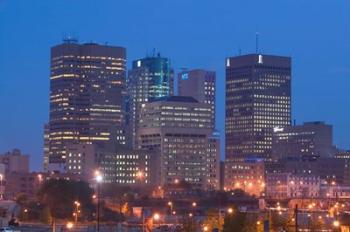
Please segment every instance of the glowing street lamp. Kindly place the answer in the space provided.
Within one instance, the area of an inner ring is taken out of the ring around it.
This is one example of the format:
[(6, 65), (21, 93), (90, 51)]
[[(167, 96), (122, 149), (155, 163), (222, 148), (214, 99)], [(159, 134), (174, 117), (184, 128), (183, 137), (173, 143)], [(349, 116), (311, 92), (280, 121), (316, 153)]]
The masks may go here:
[(228, 208), (227, 212), (230, 214), (234, 213), (233, 212), (233, 208)]
[(170, 200), (167, 204), (170, 208), (170, 212), (173, 212), (173, 204)]
[(334, 220), (336, 221), (333, 221), (333, 226), (335, 227), (339, 227), (340, 226), (340, 222), (338, 220)]
[(153, 219), (157, 221), (160, 219), (160, 215), (157, 213), (156, 212), (153, 216)]
[(76, 206), (75, 213), (73, 214), (75, 217), (75, 222), (76, 224), (78, 220), (78, 216), (80, 212), (79, 208), (81, 204), (80, 203), (79, 201), (75, 201), (74, 204)]
[(208, 226), (204, 226), (203, 229), (204, 232), (210, 231), (209, 230)]
[(96, 170), (95, 173), (95, 177), (97, 184), (97, 232), (101, 231), (100, 230), (100, 199), (101, 193), (100, 186), (103, 180), (103, 177), (99, 170)]
[(73, 228), (74, 226), (75, 225), (71, 222), (69, 222), (66, 224), (66, 228), (69, 230)]

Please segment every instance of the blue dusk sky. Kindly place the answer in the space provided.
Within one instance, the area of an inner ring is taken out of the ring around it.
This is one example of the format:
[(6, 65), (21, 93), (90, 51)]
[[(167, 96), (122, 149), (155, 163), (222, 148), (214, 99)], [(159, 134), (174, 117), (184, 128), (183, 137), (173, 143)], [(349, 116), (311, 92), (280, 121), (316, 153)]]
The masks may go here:
[(258, 30), (260, 35), (259, 44), (261, 53), (291, 56), (293, 60), (292, 91), (292, 105), (293, 118), (299, 123), (306, 121), (325, 121), (334, 126), (334, 143), (339, 147), (350, 150), (350, 2), (346, 0), (263, 0), (246, 0), (242, 1), (230, 0), (121, 0), (0, 0), (0, 154), (16, 147), (31, 155), (31, 168), (37, 170), (42, 168), (43, 125), (48, 119), (49, 95), (49, 58), (51, 46), (61, 43), (63, 37), (70, 35), (78, 38), (80, 42), (97, 42), (126, 47), (129, 67), (132, 60), (142, 58), (154, 48), (163, 55), (170, 58), (177, 73), (182, 68), (203, 68), (217, 71), (217, 127), (224, 135), (224, 88), (225, 84), (224, 67), (225, 57), (237, 55), (240, 48), (243, 54), (255, 52), (255, 34)]

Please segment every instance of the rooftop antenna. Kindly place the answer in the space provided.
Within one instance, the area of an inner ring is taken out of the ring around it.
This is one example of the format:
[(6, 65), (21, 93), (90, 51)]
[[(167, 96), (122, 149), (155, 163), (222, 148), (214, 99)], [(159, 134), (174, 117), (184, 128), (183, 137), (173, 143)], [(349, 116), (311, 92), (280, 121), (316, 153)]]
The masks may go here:
[(255, 44), (256, 42), (255, 46), (256, 44), (256, 54), (258, 54), (259, 46), (259, 34), (260, 33), (256, 32), (256, 37), (255, 40), (256, 38)]

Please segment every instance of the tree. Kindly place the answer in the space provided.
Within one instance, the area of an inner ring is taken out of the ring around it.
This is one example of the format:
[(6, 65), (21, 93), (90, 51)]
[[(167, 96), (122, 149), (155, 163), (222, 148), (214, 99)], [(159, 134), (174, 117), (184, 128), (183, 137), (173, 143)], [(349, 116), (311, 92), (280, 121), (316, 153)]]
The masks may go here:
[(243, 232), (244, 226), (245, 228), (246, 219), (247, 215), (245, 214), (246, 213), (240, 212), (236, 209), (235, 209), (232, 214), (228, 214), (225, 216), (223, 228), (223, 232), (230, 232), (234, 231), (237, 232)]
[(206, 226), (208, 229), (208, 231), (211, 231), (216, 228), (220, 231), (222, 231), (223, 230), (224, 218), (220, 215), (218, 210), (216, 209), (209, 209), (207, 214), (207, 218), (203, 221), (203, 226)]
[(93, 190), (89, 187), (88, 183), (81, 181), (74, 181), (62, 179), (50, 179), (43, 184), (40, 189), (38, 193), (38, 198), (40, 202), (47, 207), (50, 215), (53, 221), (56, 219), (64, 219), (71, 218), (73, 213), (74, 205), (74, 201), (79, 201), (82, 209), (82, 213), (91, 211), (92, 203), (92, 198)]
[(182, 227), (181, 232), (194, 232), (198, 231), (198, 226), (196, 222), (193, 218), (194, 217), (183, 217), (182, 222)]

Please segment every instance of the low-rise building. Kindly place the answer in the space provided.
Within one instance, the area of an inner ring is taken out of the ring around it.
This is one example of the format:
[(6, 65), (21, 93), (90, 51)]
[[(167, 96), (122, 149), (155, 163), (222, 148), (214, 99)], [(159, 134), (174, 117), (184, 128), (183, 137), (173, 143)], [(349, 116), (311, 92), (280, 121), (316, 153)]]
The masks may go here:
[(241, 189), (248, 193), (252, 195), (259, 196), (264, 192), (265, 186), (265, 166), (263, 158), (251, 157), (246, 157), (244, 158), (234, 158), (236, 159), (231, 158), (225, 160), (225, 168), (224, 189), (227, 191), (237, 189)]
[(328, 125), (323, 122), (305, 122), (304, 124), (300, 125), (287, 126), (283, 127), (278, 127), (274, 128), (272, 148), (272, 155), (274, 159), (279, 159), (281, 158), (294, 156), (295, 157), (313, 157), (317, 158), (319, 157), (328, 158), (332, 157), (335, 151), (333, 144), (333, 135), (332, 126)]
[(28, 173), (29, 171), (29, 155), (24, 154), (23, 155), (19, 149), (14, 149), (1, 155), (0, 156), (0, 163), (5, 165), (5, 174), (14, 172), (23, 173)]
[(319, 176), (323, 180), (331, 182), (334, 181), (338, 184), (346, 185), (350, 185), (350, 166), (346, 159), (326, 158), (320, 158), (316, 159), (309, 157), (299, 158), (301, 157), (287, 157), (274, 162), (270, 162), (266, 164), (266, 173), (291, 173), (295, 175), (308, 175)]
[(74, 144), (67, 146), (67, 155), (66, 162), (67, 172), (85, 176), (89, 182), (94, 181), (94, 176), (97, 169), (102, 173), (104, 183), (113, 183), (125, 185), (131, 185), (144, 184), (154, 186), (159, 185), (159, 155), (154, 152), (143, 150), (133, 150), (122, 147), (101, 146), (89, 144)]
[(280, 199), (280, 200), (292, 198), (316, 198), (320, 197), (321, 193), (321, 180), (319, 176), (309, 175), (303, 175), (288, 173), (268, 173), (266, 176), (266, 197), (272, 199)]

